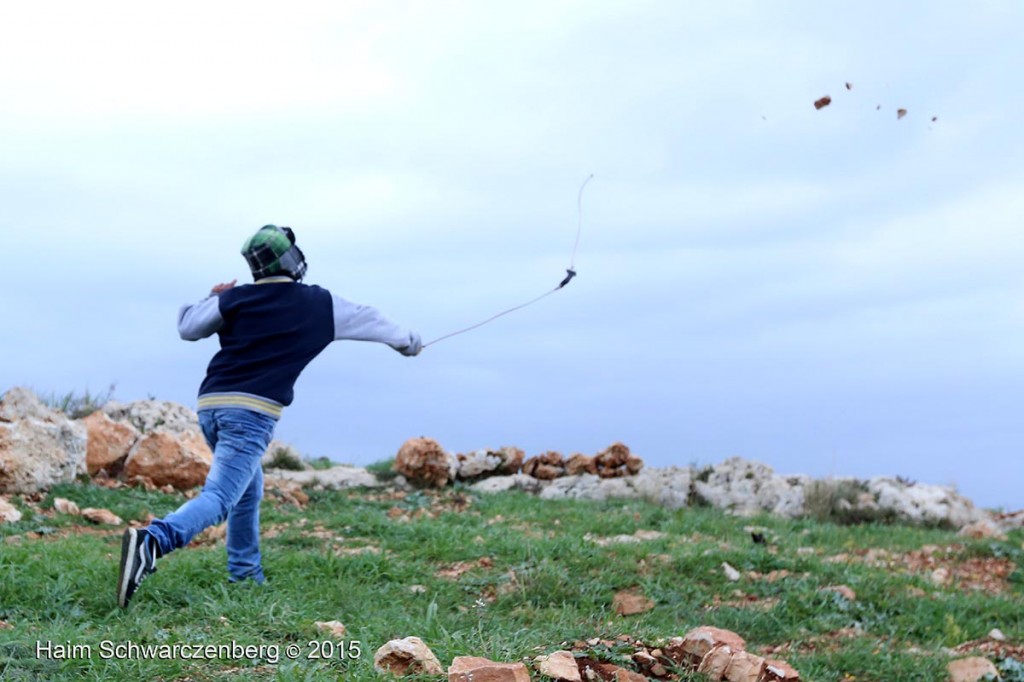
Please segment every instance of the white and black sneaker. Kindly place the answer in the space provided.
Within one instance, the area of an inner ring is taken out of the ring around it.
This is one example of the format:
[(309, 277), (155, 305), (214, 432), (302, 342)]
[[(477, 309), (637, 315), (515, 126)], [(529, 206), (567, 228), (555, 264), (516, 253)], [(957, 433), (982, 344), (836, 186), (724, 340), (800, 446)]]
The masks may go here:
[(149, 531), (143, 528), (128, 528), (123, 535), (118, 584), (118, 603), (121, 608), (126, 608), (136, 589), (145, 578), (156, 570), (155, 565), (159, 552), (156, 540)]

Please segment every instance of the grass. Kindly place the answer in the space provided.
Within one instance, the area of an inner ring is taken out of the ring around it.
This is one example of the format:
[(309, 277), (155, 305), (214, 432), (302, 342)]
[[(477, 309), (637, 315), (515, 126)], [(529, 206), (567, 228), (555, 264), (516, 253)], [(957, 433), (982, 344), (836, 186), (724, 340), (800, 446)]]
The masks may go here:
[(71, 391), (61, 394), (54, 393), (40, 394), (40, 400), (49, 407), (65, 413), (70, 419), (77, 419), (85, 417), (100, 409), (108, 402), (113, 399), (117, 384), (111, 384), (106, 390), (95, 394), (86, 389), (81, 392)]
[[(846, 526), (771, 518), (740, 519), (706, 508), (673, 511), (641, 502), (544, 501), (518, 492), (478, 496), (463, 488), (396, 496), (378, 491), (312, 491), (305, 510), (266, 499), (263, 508), (265, 587), (227, 585), (223, 544), (203, 544), (164, 558), (125, 612), (116, 607), (114, 591), (121, 531), (101, 529), (51, 511), (53, 497), (67, 497), (82, 506), (105, 507), (127, 520), (165, 514), (184, 502), (184, 496), (77, 484), (56, 487), (34, 507), (15, 497), (24, 517), (19, 523), (0, 525), (0, 619), (14, 626), (0, 631), (0, 680), (98, 680), (380, 680), (372, 667), (373, 652), (388, 639), (416, 635), (424, 640), (446, 666), (457, 655), (479, 655), (510, 662), (557, 650), (562, 642), (628, 634), (648, 642), (679, 635), (702, 623), (732, 629), (744, 637), (755, 654), (774, 648), (809, 680), (945, 680), (946, 647), (981, 638), (997, 626), (1015, 643), (1024, 638), (1024, 534), (1016, 530), (1006, 542), (964, 540), (945, 530), (872, 525)], [(280, 659), (216, 658), (212, 660), (107, 660), (102, 657), (101, 642), (278, 646)], [(1011, 566), (1016, 572), (984, 589), (970, 589), (967, 577), (939, 587), (928, 579), (932, 566), (903, 567), (904, 558), (930, 555), (958, 576), (969, 567)], [(653, 611), (622, 618), (611, 609), (613, 595), (621, 589), (637, 589), (657, 604)], [(91, 645), (92, 657), (61, 660), (36, 654), (37, 642)], [(601, 547), (587, 537), (631, 534), (640, 529), (663, 531), (661, 539)], [(332, 642), (313, 622), (337, 619), (346, 624), (350, 641)], [(820, 588), (845, 583), (857, 592), (854, 602)], [(745, 525), (762, 525), (769, 545), (753, 544)], [(720, 568), (726, 561), (746, 575), (738, 582), (729, 582)], [(749, 572), (789, 571), (782, 579), (750, 578)], [(592, 654), (624, 660), (625, 653), (598, 646)], [(459, 563), (465, 571), (456, 580), (438, 573)], [(885, 567), (870, 562), (881, 551), (895, 563)], [(300, 648), (298, 661), (284, 657), (287, 644)], [(1007, 676), (1021, 667), (1012, 661), (1003, 665)], [(331, 653), (330, 661), (308, 657)], [(944, 549), (928, 555), (928, 545)]]

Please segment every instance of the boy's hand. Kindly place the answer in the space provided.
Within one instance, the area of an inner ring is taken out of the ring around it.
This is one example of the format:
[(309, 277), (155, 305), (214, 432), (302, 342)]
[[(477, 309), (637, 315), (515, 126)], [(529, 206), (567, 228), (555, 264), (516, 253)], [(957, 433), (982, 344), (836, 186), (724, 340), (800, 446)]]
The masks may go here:
[(410, 343), (406, 346), (397, 349), (399, 352), (408, 357), (416, 356), (422, 351), (423, 345), (420, 337), (417, 333), (413, 332), (410, 335)]
[(215, 295), (234, 287), (238, 279), (234, 279), (229, 283), (221, 283), (216, 285), (212, 287), (210, 294)]

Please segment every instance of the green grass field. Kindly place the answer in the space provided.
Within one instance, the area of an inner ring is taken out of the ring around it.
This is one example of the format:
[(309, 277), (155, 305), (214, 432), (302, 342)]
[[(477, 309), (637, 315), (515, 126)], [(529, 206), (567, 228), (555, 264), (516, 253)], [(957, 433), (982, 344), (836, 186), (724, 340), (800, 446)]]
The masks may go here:
[[(562, 643), (624, 635), (652, 644), (705, 624), (734, 630), (748, 641), (748, 651), (785, 659), (808, 680), (944, 680), (951, 647), (984, 638), (993, 627), (1003, 630), (1009, 642), (986, 655), (1003, 665), (1005, 679), (1022, 679), (1018, 644), (1024, 637), (1024, 534), (1017, 531), (1005, 542), (965, 540), (950, 532), (893, 526), (840, 526), (772, 518), (738, 519), (710, 509), (668, 510), (640, 502), (597, 503), (544, 501), (519, 493), (478, 496), (465, 489), (402, 495), (379, 491), (312, 492), (305, 509), (266, 498), (263, 508), (265, 587), (228, 585), (223, 543), (210, 540), (163, 558), (125, 612), (116, 607), (115, 584), (122, 528), (102, 527), (51, 510), (53, 497), (69, 498), (82, 507), (106, 507), (128, 521), (167, 513), (182, 503), (185, 497), (84, 484), (57, 486), (34, 507), (15, 497), (24, 519), (0, 526), (0, 680), (380, 680), (372, 665), (374, 651), (389, 639), (415, 635), (425, 640), (446, 667), (459, 654), (514, 661), (563, 648)], [(278, 660), (232, 657), (203, 660), (125, 660), (111, 646), (128, 642), (139, 645), (173, 643), (278, 647)], [(655, 602), (653, 610), (624, 618), (611, 608), (615, 593), (629, 588)], [(598, 539), (640, 530), (664, 533), (656, 538), (627, 544), (599, 544)], [(313, 623), (338, 619), (347, 626), (347, 640), (333, 640)], [(596, 644), (590, 656), (624, 660), (628, 651)], [(820, 588), (843, 584), (857, 592), (853, 601)], [(753, 544), (746, 526), (762, 526), (768, 544)], [(744, 575), (731, 583), (721, 568), (726, 561)], [(296, 645), (300, 657), (289, 660), (287, 646)]]

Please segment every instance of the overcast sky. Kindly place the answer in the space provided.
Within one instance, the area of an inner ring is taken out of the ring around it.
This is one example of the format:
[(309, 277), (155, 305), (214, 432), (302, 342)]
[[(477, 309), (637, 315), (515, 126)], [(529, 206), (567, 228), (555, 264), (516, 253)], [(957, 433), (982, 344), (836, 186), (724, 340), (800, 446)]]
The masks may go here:
[[(897, 475), (956, 487), (984, 506), (1024, 507), (1024, 272), (1023, 4), (1011, 0), (964, 2), (559, 1), (467, 2), (220, 3), (6, 3), (0, 14), (0, 222), (5, 250), (0, 390), (23, 384), (45, 393), (116, 386), (121, 401), (154, 396), (191, 405), (217, 339), (186, 344), (175, 333), (177, 307), (198, 300), (217, 282), (250, 278), (238, 248), (262, 224), (291, 225), (309, 261), (308, 281), (377, 308), (430, 340), (545, 292), (564, 276), (577, 228), (576, 193), (587, 174), (577, 280), (537, 304), (407, 359), (379, 344), (335, 343), (306, 370), (276, 433), (306, 454), (363, 464), (392, 456), (407, 437), (428, 434), (454, 452), (514, 443), (532, 454), (548, 449), (591, 454), (619, 439), (654, 466), (716, 463), (734, 455), (765, 462), (784, 474)], [(817, 111), (812, 102), (826, 94), (833, 104)]]

